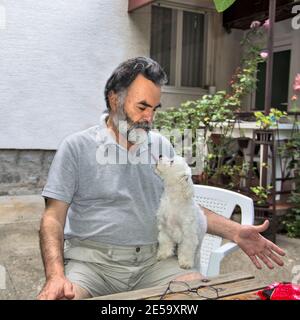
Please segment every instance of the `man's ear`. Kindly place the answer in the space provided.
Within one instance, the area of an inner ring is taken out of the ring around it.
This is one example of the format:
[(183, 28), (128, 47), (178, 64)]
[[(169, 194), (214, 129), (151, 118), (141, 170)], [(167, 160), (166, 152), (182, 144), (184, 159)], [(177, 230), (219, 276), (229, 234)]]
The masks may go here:
[(117, 108), (117, 103), (118, 99), (117, 95), (114, 91), (110, 91), (108, 95), (109, 103), (110, 106), (112, 111), (115, 112), (116, 112)]

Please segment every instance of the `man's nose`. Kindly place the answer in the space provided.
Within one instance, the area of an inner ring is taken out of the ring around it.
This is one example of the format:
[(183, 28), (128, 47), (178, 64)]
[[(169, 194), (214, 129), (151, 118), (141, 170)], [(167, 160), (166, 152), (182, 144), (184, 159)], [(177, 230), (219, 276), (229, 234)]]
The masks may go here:
[(145, 109), (143, 116), (143, 120), (146, 121), (151, 124), (153, 120), (154, 114), (154, 112), (152, 110), (148, 109), (146, 111)]

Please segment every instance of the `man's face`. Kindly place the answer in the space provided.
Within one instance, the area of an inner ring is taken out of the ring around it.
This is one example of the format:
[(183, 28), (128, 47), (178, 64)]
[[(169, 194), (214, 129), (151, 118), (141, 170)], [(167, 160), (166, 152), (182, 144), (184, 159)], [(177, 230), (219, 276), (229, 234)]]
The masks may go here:
[[(130, 142), (137, 143), (134, 138), (140, 135), (144, 135), (151, 129), (155, 112), (160, 106), (161, 90), (160, 86), (155, 85), (153, 82), (140, 75), (139, 74), (127, 90), (127, 94), (123, 105), (116, 103), (111, 103), (112, 111), (112, 116), (114, 123), (119, 129), (120, 133), (133, 139), (128, 139)], [(125, 127), (123, 126), (125, 121), (126, 121)]]

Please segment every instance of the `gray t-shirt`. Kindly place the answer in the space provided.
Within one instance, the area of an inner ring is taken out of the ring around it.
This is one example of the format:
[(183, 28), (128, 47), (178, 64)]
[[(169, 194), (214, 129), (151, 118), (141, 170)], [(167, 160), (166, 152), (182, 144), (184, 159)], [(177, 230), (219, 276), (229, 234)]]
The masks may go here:
[(64, 231), (65, 239), (76, 238), (82, 240), (87, 239), (104, 243), (119, 245), (141, 245), (157, 243), (157, 227), (156, 214), (163, 191), (163, 181), (154, 173), (154, 166), (159, 155), (174, 156), (174, 151), (169, 141), (161, 135), (155, 132), (150, 132), (147, 140), (141, 144), (133, 156), (128, 157), (128, 151), (117, 143), (107, 129), (105, 119), (107, 115), (103, 115), (99, 125), (71, 135), (63, 140), (56, 153), (50, 168), (47, 182), (42, 192), (42, 196), (64, 201), (70, 204), (67, 215), (66, 223)]

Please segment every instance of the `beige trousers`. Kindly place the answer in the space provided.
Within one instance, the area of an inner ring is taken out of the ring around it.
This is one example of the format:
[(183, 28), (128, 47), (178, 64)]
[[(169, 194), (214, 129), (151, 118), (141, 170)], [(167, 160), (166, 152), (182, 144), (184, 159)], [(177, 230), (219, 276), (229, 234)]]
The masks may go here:
[(165, 284), (179, 276), (197, 272), (197, 269), (191, 269), (187, 270), (179, 268), (177, 257), (172, 257), (158, 262), (156, 258), (157, 250), (157, 245), (131, 246), (118, 246), (83, 240), (72, 239), (70, 240), (65, 240), (64, 254), (65, 262), (65, 273), (67, 278), (73, 283), (88, 291), (92, 297), (117, 293), (121, 292), (146, 288)]

